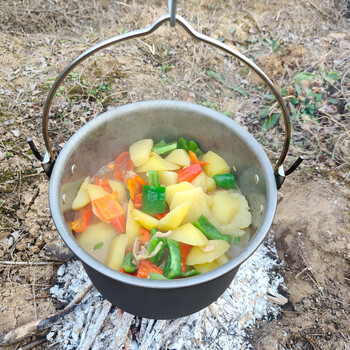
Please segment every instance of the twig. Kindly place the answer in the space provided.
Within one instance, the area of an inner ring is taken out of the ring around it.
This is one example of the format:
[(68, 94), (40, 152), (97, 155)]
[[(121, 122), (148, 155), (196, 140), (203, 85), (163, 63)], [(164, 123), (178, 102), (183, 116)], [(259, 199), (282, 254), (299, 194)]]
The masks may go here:
[(333, 21), (334, 21), (334, 18), (330, 16), (318, 7), (310, 0), (305, 0), (311, 4), (309, 5), (311, 5), (323, 15), (329, 19)]
[(81, 301), (90, 290), (92, 287), (91, 281), (81, 292), (76, 295), (74, 299), (70, 302), (66, 308), (50, 315), (50, 316), (33, 321), (18, 327), (0, 335), (0, 344), (4, 346), (14, 344), (26, 338), (34, 335), (50, 327), (56, 320), (72, 311), (78, 303), (82, 302)]
[(39, 339), (29, 343), (17, 349), (20, 350), (29, 350), (33, 348), (46, 342), (47, 342), (47, 338), (46, 337)]
[(53, 261), (49, 261), (43, 262), (45, 261), (37, 262), (25, 262), (7, 261), (0, 261), (0, 265), (6, 265), (23, 266), (28, 266), (26, 265), (33, 266), (42, 266), (50, 264), (61, 264), (61, 262)]

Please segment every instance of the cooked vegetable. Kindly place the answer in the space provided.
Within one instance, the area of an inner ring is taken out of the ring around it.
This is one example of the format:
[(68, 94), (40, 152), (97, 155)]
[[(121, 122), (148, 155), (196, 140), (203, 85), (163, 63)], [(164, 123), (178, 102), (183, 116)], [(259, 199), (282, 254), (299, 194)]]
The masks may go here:
[(167, 186), (172, 185), (178, 183), (178, 176), (176, 172), (172, 171), (160, 171), (159, 174), (159, 180), (161, 185)]
[(209, 220), (207, 220), (205, 216), (201, 215), (199, 219), (193, 223), (193, 227), (194, 226), (198, 229), (208, 238), (212, 240), (224, 240), (230, 243), (232, 240), (232, 236), (227, 235), (223, 235), (215, 226), (211, 224)]
[(205, 172), (208, 176), (213, 177), (218, 174), (225, 174), (230, 173), (230, 168), (226, 161), (220, 156), (212, 151), (208, 151), (202, 158), (202, 161), (209, 163), (209, 164), (204, 166), (203, 168)]
[(134, 170), (138, 173), (146, 172), (150, 170), (162, 171), (169, 170), (174, 170), (179, 169), (179, 166), (164, 159), (158, 156), (153, 156), (151, 155), (149, 159), (146, 163), (139, 167)]
[(76, 233), (80, 233), (85, 231), (91, 223), (93, 219), (93, 213), (90, 205), (89, 207), (84, 210), (81, 217), (76, 220), (73, 222), (72, 223), (72, 228)]
[(235, 255), (244, 248), (249, 239), (249, 232), (247, 228), (251, 222), (251, 215), (247, 201), (236, 187), (235, 180), (226, 161), (211, 150), (204, 155), (195, 141), (181, 138), (177, 141), (168, 143), (162, 140), (153, 145), (152, 139), (144, 139), (136, 142), (129, 147), (129, 151), (123, 152), (112, 162), (103, 167), (93, 178), (93, 185), (89, 176), (85, 178), (73, 202), (74, 218), (69, 225), (78, 242), (94, 257), (111, 268), (137, 277), (162, 280), (190, 277), (210, 271), (228, 262), (230, 258), (225, 254), (232, 242), (230, 254)]
[(165, 158), (166, 160), (183, 167), (183, 166), (187, 167), (190, 166), (190, 158), (188, 154), (185, 150), (181, 149), (176, 149), (173, 151)]
[(237, 187), (234, 176), (233, 174), (218, 174), (213, 177), (213, 178), (217, 186), (221, 187), (223, 189), (237, 189)]
[(163, 275), (159, 273), (151, 272), (150, 274), (149, 272), (148, 278), (154, 280), (168, 280), (168, 278)]
[(191, 163), (194, 164), (199, 164), (200, 166), (204, 166), (209, 164), (209, 163), (198, 160), (196, 153), (194, 153), (194, 152), (190, 150), (189, 152), (190, 158)]
[(114, 238), (111, 241), (107, 257), (106, 264), (109, 267), (115, 270), (119, 270), (122, 265), (125, 253), (125, 249), (128, 241), (128, 237), (125, 235), (119, 235)]
[(91, 200), (92, 201), (96, 199), (100, 198), (108, 194), (108, 192), (104, 191), (100, 186), (91, 184), (88, 184), (86, 187), (87, 190), (90, 198)]
[(186, 273), (186, 259), (188, 254), (192, 247), (191, 245), (183, 243), (180, 243), (181, 261), (181, 276), (184, 277), (183, 274), (185, 271)]
[(86, 177), (80, 187), (76, 196), (74, 200), (73, 199), (72, 208), (73, 210), (77, 210), (85, 206), (90, 203), (90, 196), (87, 189), (87, 185), (90, 184), (91, 184), (91, 179), (88, 175), (88, 177)]
[(167, 239), (170, 261), (169, 269), (166, 274), (166, 278), (172, 279), (180, 276), (181, 274), (181, 252), (180, 247), (178, 242), (171, 239)]
[(127, 192), (123, 182), (114, 180), (108, 180), (109, 185), (111, 188), (113, 193), (114, 191), (118, 192), (118, 199), (121, 204), (127, 200)]
[(143, 186), (146, 185), (146, 182), (139, 176), (137, 174), (126, 180), (127, 186), (128, 188), (130, 193), (130, 197), (133, 199), (138, 195), (142, 193)]
[(130, 153), (126, 151), (122, 153), (117, 157), (115, 161), (114, 174), (115, 178), (120, 181), (124, 181), (125, 175), (128, 171), (133, 171), (135, 167), (130, 157)]
[(129, 253), (125, 255), (124, 260), (123, 258), (122, 266), (121, 266), (124, 271), (128, 273), (134, 273), (137, 269), (138, 267), (133, 263), (134, 257), (133, 253), (131, 252), (129, 252)]
[(146, 278), (150, 275), (149, 274), (153, 272), (154, 273), (163, 274), (163, 272), (159, 267), (147, 260), (141, 260), (139, 267), (137, 271), (136, 277), (145, 278)]
[(174, 196), (170, 206), (170, 210), (172, 210), (176, 207), (188, 201), (190, 202), (190, 208), (188, 213), (182, 223), (190, 223), (195, 221), (202, 215), (209, 215), (210, 213), (207, 203), (205, 195), (202, 189), (203, 188), (195, 187), (191, 189), (186, 191), (177, 192)]
[(188, 213), (190, 208), (190, 202), (188, 201), (183, 203), (176, 207), (160, 220), (158, 225), (158, 229), (165, 232), (169, 230), (173, 230), (179, 227), (182, 222)]
[(164, 140), (161, 140), (155, 144), (152, 149), (152, 151), (160, 155), (167, 153), (176, 149), (177, 145), (177, 142), (166, 143)]
[(181, 182), (185, 181), (190, 182), (194, 180), (202, 171), (202, 169), (200, 165), (198, 164), (194, 164), (183, 169), (178, 172), (178, 181)]
[(151, 139), (144, 139), (136, 142), (132, 144), (129, 148), (130, 157), (135, 167), (138, 167), (144, 164), (148, 161), (153, 145), (153, 140)]
[(170, 207), (173, 198), (176, 193), (188, 190), (193, 188), (195, 187), (191, 184), (187, 182), (183, 182), (176, 184), (167, 186), (166, 191), (166, 201)]
[(214, 261), (216, 259), (220, 256), (224, 254), (230, 247), (230, 245), (227, 241), (223, 240), (209, 240), (207, 245), (207, 247), (214, 246), (214, 249), (210, 251), (203, 251), (203, 247), (194, 246), (190, 251), (187, 257), (186, 262), (187, 265), (192, 265), (202, 264)]
[(197, 264), (193, 265), (194, 269), (200, 272), (201, 274), (209, 272), (213, 270), (218, 267), (217, 261), (215, 259), (214, 261), (201, 264)]
[(200, 246), (204, 245), (208, 243), (208, 239), (207, 238), (200, 230), (190, 223), (186, 223), (188, 224), (183, 225), (171, 232), (171, 234), (167, 237), (177, 241), (180, 242), (188, 244), (194, 246)]
[(118, 201), (118, 192), (113, 192), (102, 197), (92, 200), (92, 204), (93, 210), (96, 216), (105, 222), (109, 222), (118, 217), (125, 214), (125, 210), (121, 207)]
[(162, 213), (165, 211), (166, 207), (166, 193), (165, 195), (166, 190), (165, 187), (144, 185), (142, 189), (142, 211), (145, 213), (153, 214)]
[(132, 216), (133, 215), (135, 219), (135, 220), (139, 222), (141, 225), (142, 226), (147, 229), (150, 230), (153, 228), (157, 228), (159, 220), (139, 210), (135, 209), (134, 208)]
[(161, 247), (157, 254), (150, 258), (149, 257), (149, 261), (157, 265), (159, 265), (160, 262), (163, 256), (165, 249), (167, 246), (167, 239), (165, 238), (152, 236), (149, 242), (149, 247), (148, 249), (149, 253), (152, 253), (156, 248), (161, 241), (162, 243)]
[(226, 225), (230, 223), (240, 209), (240, 203), (239, 198), (232, 193), (223, 190), (217, 192), (212, 196), (213, 202), (211, 206), (211, 211), (213, 215), (220, 225)]
[(126, 232), (126, 222), (124, 214), (119, 216), (111, 220), (111, 224), (115, 227), (117, 231), (121, 234)]
[(134, 205), (132, 200), (130, 200), (128, 204), (127, 216), (126, 227), (126, 236), (128, 237), (128, 241), (126, 247), (127, 251), (133, 247), (134, 242), (140, 235), (139, 231), (141, 227), (140, 223), (134, 219)]

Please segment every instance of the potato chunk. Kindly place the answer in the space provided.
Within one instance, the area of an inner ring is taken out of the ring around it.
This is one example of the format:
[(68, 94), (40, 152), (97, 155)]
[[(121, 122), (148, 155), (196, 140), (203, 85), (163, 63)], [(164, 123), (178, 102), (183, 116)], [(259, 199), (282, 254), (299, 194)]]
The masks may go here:
[(188, 213), (182, 223), (192, 223), (198, 219), (202, 214), (208, 216), (210, 213), (206, 200), (205, 194), (201, 187), (195, 187), (189, 190), (178, 192), (174, 196), (170, 206), (170, 210), (172, 210), (176, 207), (185, 202), (190, 201), (190, 208)]
[(220, 156), (217, 154), (211, 151), (209, 151), (203, 156), (202, 161), (209, 163), (209, 164), (204, 166), (203, 168), (205, 172), (208, 176), (212, 177), (218, 174), (225, 174), (230, 173), (230, 168), (226, 161)]
[(194, 186), (188, 182), (184, 181), (185, 182), (177, 183), (179, 184), (170, 185), (166, 187), (166, 201), (169, 206), (170, 206), (171, 202), (172, 202), (173, 198), (176, 193), (188, 190), (194, 188)]
[(135, 169), (135, 172), (146, 172), (150, 170), (162, 171), (169, 170), (174, 170), (179, 169), (179, 166), (164, 159), (158, 156), (151, 155), (146, 163), (145, 163), (141, 166)]
[(182, 167), (186, 167), (190, 165), (190, 158), (187, 152), (183, 149), (176, 149), (170, 153), (165, 159)]
[(136, 168), (137, 167), (141, 166), (144, 164), (149, 160), (150, 155), (153, 145), (153, 140), (151, 139), (142, 139), (132, 144), (129, 148), (130, 157), (132, 161)]
[(127, 217), (126, 226), (126, 231), (125, 235), (129, 238), (128, 239), (126, 247), (127, 250), (132, 248), (134, 243), (135, 239), (140, 236), (139, 229), (140, 231), (141, 225), (139, 222), (135, 220), (133, 215), (134, 207), (133, 201), (130, 198), (128, 205)]
[(158, 226), (159, 220), (150, 215), (143, 212), (139, 210), (135, 209), (133, 211), (133, 215), (134, 219), (140, 223), (142, 227), (147, 228), (145, 229), (150, 230), (154, 227), (154, 228), (158, 228)]
[(96, 185), (90, 184), (89, 183), (86, 187), (90, 197), (91, 201), (95, 200), (96, 199), (100, 198), (108, 194), (107, 192), (102, 189), (102, 187)]
[(121, 203), (126, 202), (127, 198), (127, 194), (126, 189), (123, 183), (124, 182), (113, 180), (108, 180), (108, 182), (113, 192), (115, 191), (118, 192), (118, 199), (119, 203)]
[(190, 202), (186, 202), (178, 206), (171, 211), (163, 218), (159, 221), (158, 228), (161, 231), (165, 232), (169, 230), (173, 230), (178, 228), (188, 213), (190, 208)]
[(211, 211), (213, 215), (220, 225), (225, 225), (229, 224), (234, 217), (238, 211), (240, 207), (240, 202), (238, 198), (231, 193), (227, 191), (219, 191), (211, 196), (213, 200), (213, 204), (211, 206)]
[(90, 197), (87, 189), (87, 185), (90, 184), (91, 184), (91, 179), (90, 177), (86, 177), (81, 185), (75, 198), (72, 204), (72, 209), (75, 210), (79, 209), (90, 203)]
[[(203, 171), (190, 183), (193, 185), (197, 187), (201, 187), (202, 188), (204, 192), (206, 192), (208, 188), (206, 179), (207, 177)], [(214, 179), (213, 181), (215, 182)]]
[(209, 272), (213, 270), (218, 267), (216, 260), (214, 260), (214, 261), (202, 264), (197, 264), (193, 265), (194, 268), (202, 274), (205, 273)]
[(109, 249), (106, 261), (106, 265), (111, 268), (115, 270), (119, 270), (122, 264), (124, 257), (125, 253), (125, 249), (128, 241), (128, 237), (123, 234), (121, 234), (116, 237), (112, 239)]
[[(89, 253), (95, 258), (101, 262), (105, 263), (108, 250), (109, 243), (118, 233), (113, 225), (101, 222), (94, 224), (90, 225), (85, 231), (76, 235), (77, 242)], [(98, 249), (94, 249), (97, 245)]]
[(196, 246), (192, 248), (191, 249), (186, 259), (186, 264), (188, 265), (192, 265), (208, 263), (213, 261), (218, 258), (222, 255), (230, 248), (230, 244), (227, 241), (223, 240), (209, 240), (207, 244), (207, 247), (213, 245), (215, 245), (215, 249), (211, 251), (208, 252), (204, 252), (200, 247)]
[(183, 243), (184, 243), (195, 246), (202, 246), (208, 243), (208, 240), (206, 236), (198, 229), (190, 223), (181, 226), (176, 229), (168, 236), (166, 237)]
[(231, 224), (235, 225), (236, 227), (241, 229), (244, 228), (248, 227), (251, 223), (252, 222), (252, 218), (248, 203), (245, 197), (242, 195), (238, 193), (232, 193), (232, 196), (236, 197), (238, 199), (240, 206), (238, 211), (234, 217), (231, 221)]
[(170, 171), (159, 171), (159, 180), (161, 185), (167, 186), (175, 184), (179, 183), (178, 182), (178, 175), (176, 172)]

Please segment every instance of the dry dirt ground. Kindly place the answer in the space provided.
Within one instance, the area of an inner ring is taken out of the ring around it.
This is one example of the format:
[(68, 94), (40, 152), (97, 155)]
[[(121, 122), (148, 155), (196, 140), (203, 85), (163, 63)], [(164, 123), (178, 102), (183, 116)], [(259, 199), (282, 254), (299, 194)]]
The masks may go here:
[[(293, 113), (293, 140), (287, 161), (290, 165), (301, 153), (306, 159), (300, 169), (288, 177), (280, 192), (281, 197), (273, 226), (279, 255), (284, 262), (283, 271), (287, 291), (280, 291), (290, 299), (277, 320), (264, 321), (251, 331), (250, 343), (256, 349), (350, 349), (350, 234), (350, 8), (350, 2), (345, 0), (249, 1), (192, 0), (179, 2), (179, 13), (199, 30), (235, 47), (260, 65), (281, 89)], [(166, 11), (166, 1), (103, 0), (87, 2), (30, 0), (30, 1), (0, 1), (0, 207), (0, 333), (37, 318), (46, 316), (60, 306), (48, 297), (50, 287), (55, 281), (55, 272), (60, 263), (47, 256), (48, 249), (58, 238), (48, 207), (48, 180), (26, 143), (27, 136), (33, 137), (41, 152), (44, 146), (40, 128), (42, 108), (49, 89), (58, 73), (82, 51), (103, 39), (148, 25)], [(225, 113), (243, 125), (260, 141), (273, 163), (277, 159), (282, 143), (282, 130), (277, 111), (268, 92), (250, 71), (229, 57), (193, 40), (181, 29), (164, 26), (152, 36), (105, 50), (71, 73), (57, 94), (49, 127), (55, 153), (74, 132), (93, 117), (110, 108), (136, 101), (152, 99), (175, 99), (201, 104)], [(9, 348), (17, 349), (23, 342)]]

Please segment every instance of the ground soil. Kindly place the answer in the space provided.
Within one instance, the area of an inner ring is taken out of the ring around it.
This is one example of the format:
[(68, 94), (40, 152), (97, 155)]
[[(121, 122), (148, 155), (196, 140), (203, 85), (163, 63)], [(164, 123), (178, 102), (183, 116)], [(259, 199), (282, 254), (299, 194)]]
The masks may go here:
[[(319, 106), (292, 121), (293, 139), (287, 159), (289, 166), (301, 154), (306, 158), (299, 170), (288, 176), (280, 192), (280, 199), (273, 227), (279, 256), (283, 261), (283, 273), (286, 289), (281, 291), (289, 300), (277, 320), (261, 321), (256, 329), (252, 329), (250, 342), (255, 349), (348, 349), (350, 345), (350, 252), (350, 114), (350, 5), (348, 1), (322, 0), (231, 2), (216, 0), (192, 0), (187, 2), (179, 1), (179, 13), (198, 29), (234, 47), (255, 61), (270, 77), (279, 88), (288, 87), (288, 95), (299, 98), (301, 104), (305, 103), (307, 88), (321, 98)], [(53, 312), (60, 305), (48, 297), (49, 289), (55, 282), (57, 267), (65, 260), (65, 256), (54, 257), (48, 253), (59, 239), (50, 215), (48, 204), (48, 180), (26, 142), (27, 137), (32, 137), (41, 152), (44, 147), (40, 128), (43, 105), (49, 89), (58, 73), (80, 53), (94, 44), (112, 36), (148, 25), (166, 11), (165, 1), (104, 1), (90, 3), (31, 0), (2, 3), (0, 10), (0, 263), (0, 333)], [(248, 129), (261, 143), (274, 164), (282, 147), (282, 122), (264, 132), (259, 116), (266, 105), (271, 106), (261, 82), (241, 64), (214, 50), (194, 41), (182, 29), (163, 26), (152, 36), (103, 51), (72, 72), (56, 95), (49, 128), (54, 151), (58, 152), (73, 133), (93, 117), (110, 108), (136, 101), (154, 99), (176, 99), (201, 104), (225, 113)], [(297, 97), (295, 90), (295, 75), (300, 72), (319, 75), (315, 81), (301, 80), (302, 93)]]

